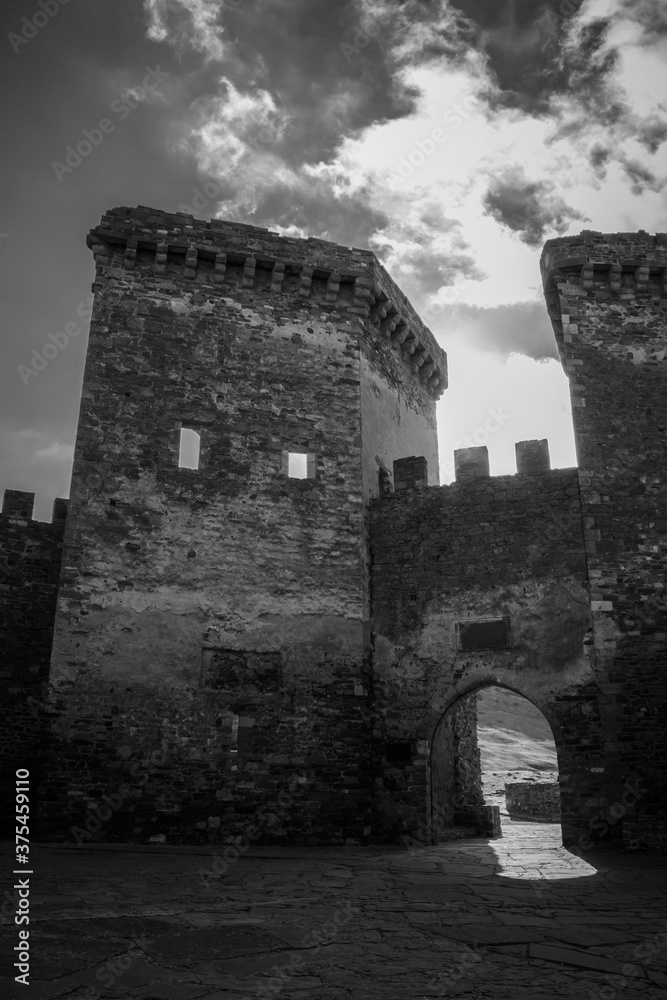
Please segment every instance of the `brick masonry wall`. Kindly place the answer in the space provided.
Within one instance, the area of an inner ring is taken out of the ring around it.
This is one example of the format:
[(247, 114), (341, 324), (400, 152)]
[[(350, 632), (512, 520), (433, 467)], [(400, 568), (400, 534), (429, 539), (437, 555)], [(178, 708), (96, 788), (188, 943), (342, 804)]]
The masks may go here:
[[(27, 768), (36, 779), (39, 770), (44, 723), (42, 691), (48, 675), (67, 502), (59, 498), (54, 505), (53, 521), (49, 523), (33, 520), (34, 494), (6, 489), (0, 521), (0, 747), (1, 787), (4, 802), (9, 799), (17, 768)], [(2, 828), (7, 837), (14, 828), (11, 824)], [(3, 823), (10, 823), (6, 814)]]
[[(374, 646), (373, 677), (376, 740), (414, 740), (417, 751), (411, 785), (393, 805), (391, 821), (415, 829), (441, 807), (438, 769), (439, 727), (446, 724), (447, 710), (466, 694), (488, 684), (501, 684), (529, 698), (545, 715), (553, 731), (559, 757), (564, 836), (569, 844), (588, 834), (599, 796), (602, 748), (595, 679), (587, 644), (590, 614), (577, 469), (475, 478), (439, 488), (413, 488), (387, 495), (371, 503), (372, 577)], [(507, 649), (462, 650), (457, 627), (460, 622), (508, 617), (511, 637)]]
[(621, 802), (627, 783), (644, 789), (636, 804), (613, 823), (614, 835), (633, 844), (663, 851), (667, 848), (667, 785), (664, 762), (667, 757), (667, 608), (664, 588), (667, 569), (667, 311), (667, 234), (628, 233), (608, 234), (585, 232), (581, 236), (548, 241), (542, 262), (546, 296), (564, 366), (569, 375), (578, 453), (590, 577), (596, 676), (600, 685), (604, 744), (605, 794), (599, 803), (601, 813)]
[[(262, 839), (339, 842), (371, 836), (367, 531), (362, 497), (379, 491), (378, 469), (410, 454), (417, 431), (435, 455), (435, 401), (446, 380), (444, 354), (371, 254), (317, 241), (288, 240), (252, 226), (202, 222), (142, 209), (109, 212), (88, 239), (96, 260), (95, 296), (76, 449), (51, 675), (53, 766), (45, 784), (44, 836), (72, 839), (74, 827), (87, 839), (221, 842), (242, 836), (257, 816)], [(362, 384), (384, 398), (400, 395), (409, 418), (404, 439), (392, 424), (391, 442), (381, 453), (361, 402)], [(201, 434), (200, 469), (177, 468), (180, 427), (192, 428)], [(307, 452), (311, 477), (297, 480), (286, 475), (286, 452)]]

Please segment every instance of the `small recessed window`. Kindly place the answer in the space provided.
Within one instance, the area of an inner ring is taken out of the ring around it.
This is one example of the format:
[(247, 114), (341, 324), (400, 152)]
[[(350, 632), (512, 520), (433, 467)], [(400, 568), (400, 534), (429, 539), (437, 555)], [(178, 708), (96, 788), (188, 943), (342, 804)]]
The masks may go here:
[(510, 648), (510, 622), (508, 617), (502, 618), (460, 621), (457, 625), (459, 648), (463, 651), (471, 651), (489, 649), (505, 649)]
[(293, 452), (288, 452), (287, 461), (287, 475), (291, 478), (296, 478), (303, 479), (308, 478), (308, 457), (307, 453)]
[(179, 462), (179, 468), (199, 469), (200, 449), (201, 439), (199, 433), (190, 428), (182, 427), (180, 437)]
[(410, 743), (389, 743), (385, 745), (385, 757), (388, 762), (393, 763), (412, 763), (412, 748)]

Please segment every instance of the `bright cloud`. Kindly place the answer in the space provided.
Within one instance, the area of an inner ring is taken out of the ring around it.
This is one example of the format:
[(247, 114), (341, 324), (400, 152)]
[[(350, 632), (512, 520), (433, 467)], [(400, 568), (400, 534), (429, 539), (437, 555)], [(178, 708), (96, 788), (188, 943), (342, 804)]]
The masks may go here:
[(223, 42), (223, 16), (226, 8), (233, 9), (239, 5), (235, 0), (167, 0), (145, 0), (145, 7), (149, 18), (148, 34), (151, 39), (159, 42), (168, 40), (183, 46), (187, 45), (211, 59), (220, 60), (224, 58), (226, 48)]

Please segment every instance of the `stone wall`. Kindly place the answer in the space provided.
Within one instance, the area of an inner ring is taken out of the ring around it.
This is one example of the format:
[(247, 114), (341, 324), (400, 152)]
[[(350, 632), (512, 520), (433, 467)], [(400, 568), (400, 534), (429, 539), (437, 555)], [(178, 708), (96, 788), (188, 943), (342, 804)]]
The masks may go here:
[(417, 749), (408, 787), (392, 799), (392, 822), (417, 827), (424, 816), (441, 810), (442, 790), (437, 775), (442, 726), (447, 726), (447, 711), (460, 697), (489, 684), (500, 684), (527, 697), (544, 713), (553, 731), (559, 757), (564, 836), (569, 843), (586, 833), (601, 791), (599, 773), (602, 751), (595, 678), (586, 643), (590, 614), (577, 469), (563, 469), (494, 477), (469, 473), (473, 466), (484, 468), (483, 448), (478, 457), (467, 455), (463, 480), (440, 488), (419, 486), (385, 495), (371, 503), (372, 575), (374, 647), (373, 674), (375, 725), (379, 740), (413, 740)]
[(510, 818), (519, 820), (524, 819), (556, 823), (560, 821), (560, 792), (559, 785), (554, 782), (545, 783), (539, 782), (514, 782), (505, 784), (506, 807)]
[[(52, 523), (33, 520), (34, 494), (6, 489), (0, 516), (0, 747), (1, 789), (4, 802), (9, 798), (17, 768), (27, 768), (37, 781), (44, 733), (44, 723), (42, 691), (48, 675), (67, 502), (61, 499), (55, 500)], [(13, 829), (13, 823), (2, 827), (7, 837)], [(3, 823), (10, 823), (6, 814)]]
[[(667, 283), (667, 234), (626, 233), (608, 234), (585, 232), (578, 236), (548, 241), (542, 259), (545, 290), (562, 360), (570, 380), (591, 591), (595, 671), (600, 689), (604, 750), (604, 794), (599, 798), (600, 827), (607, 810), (621, 811), (608, 835), (625, 841), (624, 828), (634, 846), (667, 849), (667, 786), (664, 763), (667, 756), (667, 600), (664, 587), (667, 574)], [(635, 805), (629, 811), (621, 804), (627, 783), (644, 789)]]
[(448, 829), (457, 826), (477, 826), (476, 821), (468, 822), (475, 809), (484, 804), (482, 789), (480, 753), (477, 738), (477, 705), (476, 696), (474, 692), (459, 699), (445, 715), (438, 729), (431, 748), (431, 767), (432, 797), (436, 804), (432, 811), (432, 838), (435, 843), (446, 838)]
[[(81, 406), (51, 672), (54, 744), (43, 835), (71, 839), (73, 827), (96, 839), (223, 841), (242, 836), (259, 815), (260, 838), (339, 842), (371, 835), (368, 534), (363, 498), (380, 493), (380, 472), (413, 453), (417, 437), (427, 448), (432, 481), (438, 481), (435, 400), (446, 384), (445, 355), (372, 254), (315, 240), (291, 240), (255, 227), (136, 209), (116, 209), (88, 237), (96, 262), (95, 296)], [(180, 429), (198, 431), (201, 441), (199, 469), (178, 467)], [(308, 478), (289, 477), (289, 453), (307, 454)], [(368, 399), (381, 401), (386, 434), (368, 414)]]

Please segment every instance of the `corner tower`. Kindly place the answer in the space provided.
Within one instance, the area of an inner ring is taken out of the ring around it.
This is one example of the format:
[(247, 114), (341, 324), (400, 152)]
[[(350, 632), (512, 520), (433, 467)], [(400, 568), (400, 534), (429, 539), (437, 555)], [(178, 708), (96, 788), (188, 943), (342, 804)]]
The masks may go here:
[[(60, 711), (54, 727), (53, 816), (60, 814), (67, 795), (78, 804), (70, 821), (83, 827), (84, 798), (94, 786), (115, 793), (120, 782), (130, 790), (99, 834), (100, 839), (152, 838), (216, 840), (244, 834), (249, 815), (257, 817), (258, 835), (339, 841), (370, 832), (368, 692), (368, 551), (365, 502), (388, 480), (395, 460), (424, 454), (430, 483), (438, 482), (435, 404), (446, 384), (446, 357), (372, 253), (321, 241), (284, 238), (262, 228), (214, 220), (209, 223), (143, 208), (111, 210), (87, 238), (96, 263), (95, 296), (75, 455), (51, 672), (52, 690)], [(184, 428), (199, 436), (199, 468), (179, 467), (179, 442)], [(305, 478), (290, 476), (295, 455), (303, 457)], [(137, 772), (150, 780), (137, 790)]]
[[(613, 811), (610, 826), (621, 840), (658, 849), (667, 847), (667, 782), (664, 777), (667, 754), (667, 602), (665, 587), (667, 576), (667, 242), (667, 234), (628, 233), (608, 234), (586, 231), (577, 236), (548, 241), (541, 259), (545, 293), (563, 364), (569, 376), (583, 509), (593, 625), (594, 667), (600, 687), (607, 805)], [(635, 788), (634, 805), (628, 805), (628, 785)]]

